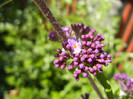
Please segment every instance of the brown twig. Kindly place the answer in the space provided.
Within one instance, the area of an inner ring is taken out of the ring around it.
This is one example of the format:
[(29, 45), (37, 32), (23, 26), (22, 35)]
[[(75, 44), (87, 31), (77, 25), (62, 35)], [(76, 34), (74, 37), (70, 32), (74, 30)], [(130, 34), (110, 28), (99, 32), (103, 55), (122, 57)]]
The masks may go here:
[(96, 92), (100, 98), (100, 99), (104, 99), (100, 91), (94, 81), (91, 77), (89, 73), (87, 71), (86, 73), (88, 74), (88, 78), (91, 84)]
[(68, 39), (66, 37), (65, 34), (61, 28), (61, 27), (56, 19), (53, 15), (49, 8), (48, 7), (45, 1), (46, 0), (33, 0), (33, 1), (39, 8), (44, 15), (49, 21), (50, 22), (57, 33), (58, 36), (62, 42), (63, 42)]

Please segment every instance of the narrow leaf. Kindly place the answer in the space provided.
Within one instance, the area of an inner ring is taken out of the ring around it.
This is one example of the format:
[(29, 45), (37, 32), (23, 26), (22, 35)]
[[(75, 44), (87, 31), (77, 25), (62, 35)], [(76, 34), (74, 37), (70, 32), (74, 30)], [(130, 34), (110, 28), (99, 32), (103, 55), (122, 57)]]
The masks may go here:
[(0, 0), (0, 8), (6, 4), (12, 1), (13, 0)]
[(98, 71), (96, 77), (97, 79), (103, 87), (106, 94), (108, 98), (109, 99), (114, 99), (114, 98), (111, 86), (110, 85), (109, 81), (108, 81), (103, 73), (98, 73)]

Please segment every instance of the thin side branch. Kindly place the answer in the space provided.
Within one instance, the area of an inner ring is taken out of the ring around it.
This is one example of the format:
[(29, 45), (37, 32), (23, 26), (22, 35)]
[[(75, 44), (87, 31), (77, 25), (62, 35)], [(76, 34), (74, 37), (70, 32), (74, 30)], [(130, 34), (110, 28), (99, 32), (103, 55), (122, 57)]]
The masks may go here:
[(46, 0), (33, 0), (33, 1), (39, 8), (43, 14), (48, 20), (50, 22), (57, 33), (58, 36), (62, 42), (63, 42), (68, 39), (66, 37), (65, 34), (61, 28), (61, 27), (56, 19), (53, 15), (49, 8), (48, 7), (45, 1)]
[(88, 74), (88, 78), (91, 84), (96, 92), (100, 98), (100, 99), (104, 99), (104, 98), (101, 93), (94, 81), (91, 77), (89, 73), (87, 71), (86, 73)]

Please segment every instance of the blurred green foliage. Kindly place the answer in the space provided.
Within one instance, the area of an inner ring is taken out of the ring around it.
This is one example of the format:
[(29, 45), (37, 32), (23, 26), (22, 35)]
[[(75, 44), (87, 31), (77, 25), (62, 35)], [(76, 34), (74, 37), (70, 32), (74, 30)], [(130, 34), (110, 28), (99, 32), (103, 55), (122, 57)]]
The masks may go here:
[[(0, 9), (0, 45), (1, 43), (0, 50), (0, 78), (1, 76), (0, 83), (1, 87), (0, 88), (0, 97), (6, 99), (81, 99), (80, 95), (86, 93), (90, 93), (90, 99), (97, 99), (98, 97), (92, 87), (89, 83), (87, 79), (81, 78), (78, 82), (72, 77), (72, 73), (66, 70), (55, 69), (53, 64), (54, 56), (53, 56), (56, 51), (56, 49), (61, 47), (61, 44), (55, 43), (57, 42), (52, 42), (48, 40), (48, 36), (49, 32), (53, 30), (50, 23), (45, 19), (39, 10), (31, 0), (24, 0), (20, 1), (18, 0), (14, 0), (14, 1)], [(72, 5), (71, 0), (63, 0), (60, 2), (55, 0), (51, 0), (51, 2), (49, 6), (51, 10), (59, 22), (63, 26), (69, 26), (74, 23), (83, 23), (87, 26), (94, 28), (105, 36), (105, 43), (108, 45), (105, 48), (105, 50), (113, 55), (122, 46), (119, 46), (120, 42), (120, 39), (115, 39), (114, 35), (117, 33), (119, 25), (120, 17), (121, 16), (109, 14), (110, 10), (112, 6), (111, 2), (102, 0), (89, 0), (89, 2), (82, 0), (77, 1), (77, 10), (75, 15), (71, 14), (67, 16), (67, 10), (65, 6), (66, 3)], [(116, 65), (118, 64), (111, 64), (103, 70), (110, 80), (114, 74), (114, 73), (118, 71)], [(119, 89), (118, 85), (111, 79), (111, 84), (115, 93)], [(9, 90), (19, 90), (19, 95), (10, 96)], [(117, 63), (119, 63), (124, 59), (127, 54), (126, 53), (121, 57), (113, 60)], [(127, 60), (124, 64), (130, 67), (131, 63)], [(125, 73), (128, 69), (127, 66), (124, 66)], [(103, 94), (104, 93), (100, 85), (98, 85)], [(131, 69), (129, 72), (131, 76)]]
[(13, 0), (1, 0), (0, 3), (0, 8), (6, 4), (12, 1)]

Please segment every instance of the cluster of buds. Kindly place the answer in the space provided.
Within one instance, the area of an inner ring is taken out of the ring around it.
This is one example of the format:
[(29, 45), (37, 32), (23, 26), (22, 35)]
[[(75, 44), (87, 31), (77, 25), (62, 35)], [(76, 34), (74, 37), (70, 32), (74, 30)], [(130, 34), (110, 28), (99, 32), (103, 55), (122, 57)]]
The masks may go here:
[(132, 99), (133, 97), (133, 78), (131, 78), (125, 73), (116, 73), (113, 78), (115, 78), (113, 79), (120, 83), (121, 87), (122, 90), (126, 93), (130, 95), (131, 95)]
[[(74, 76), (77, 81), (79, 80), (79, 75), (82, 74), (84, 78), (85, 77), (88, 77), (87, 72), (89, 71), (91, 74), (96, 75), (98, 71), (100, 73), (102, 73), (103, 72), (102, 67), (103, 65), (106, 66), (108, 65), (108, 63), (112, 62), (111, 57), (111, 55), (106, 53), (103, 48), (104, 47), (107, 45), (105, 44), (100, 43), (104, 40), (104, 38), (99, 32), (95, 37), (94, 34), (96, 31), (95, 29), (91, 29), (88, 27), (84, 27), (84, 25), (83, 24), (79, 24), (75, 23), (76, 24), (72, 25), (71, 24), (72, 30), (68, 27), (62, 27), (62, 28), (65, 33), (68, 40), (62, 43), (62, 49), (57, 49), (57, 53), (53, 56), (58, 57), (58, 59), (55, 59), (54, 63), (56, 68), (57, 68), (61, 67), (59, 68), (63, 69), (66, 67), (69, 69), (67, 70), (71, 70), (75, 69), (74, 70), (73, 78)], [(49, 36), (49, 39), (53, 41), (59, 41), (59, 39), (57, 37), (57, 33), (55, 32), (51, 32)], [(67, 60), (72, 60), (70, 64), (68, 64)]]

